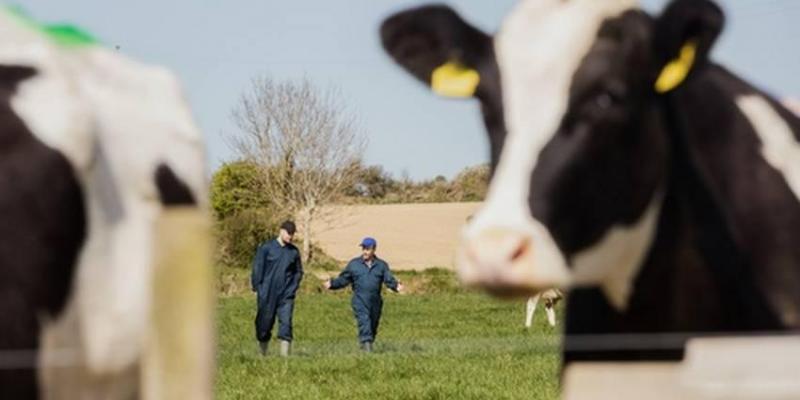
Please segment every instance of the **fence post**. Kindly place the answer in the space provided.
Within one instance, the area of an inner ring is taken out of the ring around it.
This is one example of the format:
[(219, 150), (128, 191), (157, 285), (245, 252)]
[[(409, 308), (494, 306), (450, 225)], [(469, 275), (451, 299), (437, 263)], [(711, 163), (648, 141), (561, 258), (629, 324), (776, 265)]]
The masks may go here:
[(211, 261), (210, 223), (206, 214), (195, 209), (185, 208), (166, 211), (156, 229), (156, 259), (153, 277), (153, 296), (150, 329), (145, 342), (145, 349), (141, 365), (142, 399), (149, 400), (183, 399), (204, 400), (213, 398), (214, 363), (213, 282), (213, 268)]

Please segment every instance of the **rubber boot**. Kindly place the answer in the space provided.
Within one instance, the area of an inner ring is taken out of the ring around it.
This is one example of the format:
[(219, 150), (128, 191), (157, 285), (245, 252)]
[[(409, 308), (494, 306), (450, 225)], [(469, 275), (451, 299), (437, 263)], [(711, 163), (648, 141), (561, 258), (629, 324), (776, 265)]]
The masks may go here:
[(280, 340), (280, 355), (283, 357), (288, 357), (290, 354), (291, 346), (291, 342), (289, 341), (284, 340)]
[(373, 352), (372, 351), (372, 342), (368, 341), (361, 343), (361, 349), (366, 352), (369, 353)]
[(268, 347), (268, 343), (267, 341), (261, 342), (263, 341), (259, 341), (259, 344), (260, 352), (262, 356), (266, 356), (267, 354)]

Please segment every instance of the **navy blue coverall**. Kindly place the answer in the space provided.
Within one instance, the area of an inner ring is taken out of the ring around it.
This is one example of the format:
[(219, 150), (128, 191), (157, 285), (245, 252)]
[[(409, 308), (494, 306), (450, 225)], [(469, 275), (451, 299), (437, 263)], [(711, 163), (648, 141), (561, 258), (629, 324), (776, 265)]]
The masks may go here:
[(292, 318), (295, 295), (303, 275), (302, 263), (299, 250), (292, 243), (287, 243), (282, 246), (276, 238), (260, 245), (254, 259), (251, 277), (252, 290), (257, 292), (257, 314), (255, 319), (256, 337), (258, 341), (263, 342), (269, 341), (276, 316), (279, 321), (278, 338), (287, 341), (292, 341)]
[(332, 290), (343, 288), (352, 283), (353, 288), (353, 294), (351, 302), (352, 308), (358, 327), (358, 335), (360, 342), (373, 342), (377, 334), (383, 303), (381, 293), (381, 285), (385, 284), (388, 288), (396, 292), (398, 283), (392, 274), (387, 263), (377, 257), (373, 257), (372, 265), (370, 268), (362, 257), (358, 257), (351, 260), (341, 274), (330, 282)]

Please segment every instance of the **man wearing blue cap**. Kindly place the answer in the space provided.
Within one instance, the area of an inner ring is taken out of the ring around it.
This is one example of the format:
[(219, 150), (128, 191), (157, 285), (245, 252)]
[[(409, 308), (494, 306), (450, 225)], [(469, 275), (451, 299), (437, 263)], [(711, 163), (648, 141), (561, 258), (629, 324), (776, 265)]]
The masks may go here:
[(396, 292), (403, 290), (403, 285), (398, 282), (392, 274), (387, 263), (375, 255), (377, 244), (375, 238), (367, 237), (361, 241), (362, 255), (351, 260), (341, 274), (337, 278), (324, 282), (324, 288), (332, 290), (340, 289), (352, 283), (353, 293), (351, 304), (358, 327), (358, 335), (363, 351), (371, 352), (373, 343), (376, 337), (382, 309), (383, 302), (381, 294), (381, 285), (385, 284), (388, 288)]

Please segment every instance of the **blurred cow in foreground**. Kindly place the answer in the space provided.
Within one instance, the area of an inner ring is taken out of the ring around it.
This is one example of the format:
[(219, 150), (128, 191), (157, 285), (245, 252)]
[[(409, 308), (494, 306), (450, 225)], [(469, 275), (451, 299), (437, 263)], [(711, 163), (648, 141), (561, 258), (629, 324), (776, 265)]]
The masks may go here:
[(800, 100), (799, 100), (795, 98), (787, 98), (783, 99), (782, 104), (788, 109), (800, 116)]
[[(91, 36), (71, 26), (41, 25), (12, 9), (0, 11), (0, 181), (3, 185), (0, 203), (0, 399), (69, 398), (108, 399), (157, 398), (160, 389), (148, 373), (172, 379), (176, 360), (187, 360), (186, 348), (172, 335), (181, 334), (185, 322), (205, 344), (193, 348), (189, 358), (195, 365), (180, 365), (188, 373), (201, 371), (192, 384), (207, 388), (211, 378), (210, 302), (207, 298), (208, 264), (206, 260), (204, 146), (177, 81), (168, 71), (138, 63), (99, 45)], [(169, 330), (154, 326), (153, 321), (173, 323)], [(150, 354), (155, 347), (168, 353), (166, 357)]]
[[(707, 0), (674, 0), (658, 15), (648, 15), (632, 0), (522, 0), (493, 37), (468, 24), (447, 6), (428, 6), (399, 13), (386, 20), (380, 29), (384, 47), (398, 63), (441, 95), (479, 99), (491, 146), (492, 179), (485, 205), (466, 227), (457, 259), (461, 281), (501, 296), (528, 295), (550, 287), (571, 288), (567, 303), (564, 360), (680, 359), (685, 340), (691, 336), (752, 331), (798, 331), (800, 320), (800, 119), (777, 101), (707, 57), (723, 27), (724, 17), (719, 6)], [(597, 334), (671, 334), (684, 340), (668, 344), (658, 338), (628, 347), (585, 348), (572, 341)]]

